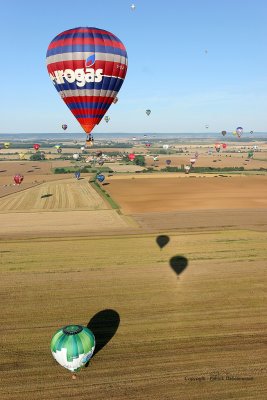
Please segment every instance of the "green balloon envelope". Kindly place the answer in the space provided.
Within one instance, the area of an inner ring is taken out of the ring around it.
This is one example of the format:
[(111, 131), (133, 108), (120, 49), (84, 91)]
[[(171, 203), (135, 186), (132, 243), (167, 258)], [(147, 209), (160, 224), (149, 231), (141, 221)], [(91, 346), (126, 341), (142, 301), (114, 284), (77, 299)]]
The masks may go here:
[(87, 328), (80, 325), (68, 325), (58, 330), (53, 337), (50, 345), (52, 354), (55, 359), (60, 365), (69, 370), (74, 372), (78, 371), (85, 366), (92, 356), (95, 348), (95, 338), (91, 330)]

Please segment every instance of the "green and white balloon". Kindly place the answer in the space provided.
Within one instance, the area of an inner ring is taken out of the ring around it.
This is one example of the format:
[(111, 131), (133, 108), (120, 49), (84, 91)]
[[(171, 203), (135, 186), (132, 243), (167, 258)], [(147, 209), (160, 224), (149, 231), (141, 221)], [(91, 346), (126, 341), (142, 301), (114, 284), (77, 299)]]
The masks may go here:
[(53, 337), (51, 343), (51, 351), (54, 358), (60, 365), (69, 370), (73, 372), (77, 372), (83, 367), (85, 366), (92, 356), (95, 348), (95, 338), (91, 330), (87, 328), (80, 325), (68, 325), (58, 330)]

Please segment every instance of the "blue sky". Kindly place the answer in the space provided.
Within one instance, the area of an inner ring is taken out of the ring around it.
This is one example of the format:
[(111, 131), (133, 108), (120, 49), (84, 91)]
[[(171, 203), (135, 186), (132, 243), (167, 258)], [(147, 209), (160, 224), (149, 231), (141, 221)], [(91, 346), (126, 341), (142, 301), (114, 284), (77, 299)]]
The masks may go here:
[[(109, 108), (110, 123), (101, 122), (95, 129), (93, 134), (111, 132), (139, 133), (180, 132), (203, 132), (207, 123), (211, 132), (226, 130), (232, 131), (239, 125), (246, 131), (267, 131), (267, 0), (137, 0), (133, 2), (136, 6), (135, 12), (131, 10), (131, 1), (126, 0), (76, 1), (71, 0), (57, 1), (10, 0), (1, 2), (1, 21), (0, 25), (2, 62), (0, 66), (1, 82), (1, 95), (0, 99), (1, 115), (0, 133), (16, 133), (61, 132), (61, 123), (68, 123), (68, 132), (79, 133), (83, 130), (57, 93), (50, 80), (46, 68), (46, 50), (51, 40), (62, 31), (80, 26), (96, 27), (110, 31), (120, 38), (128, 52), (128, 72), (119, 95), (119, 102)], [(149, 117), (144, 113), (148, 107), (152, 111)]]

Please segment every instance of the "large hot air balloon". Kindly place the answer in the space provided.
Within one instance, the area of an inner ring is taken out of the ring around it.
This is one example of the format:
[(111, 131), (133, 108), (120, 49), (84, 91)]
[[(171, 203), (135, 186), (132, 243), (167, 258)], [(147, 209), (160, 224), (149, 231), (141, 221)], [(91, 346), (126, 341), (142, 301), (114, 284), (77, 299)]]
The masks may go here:
[(20, 174), (16, 174), (13, 178), (16, 185), (20, 185), (22, 182), (24, 178), (24, 176)]
[(36, 150), (34, 151), (38, 151), (40, 147), (40, 144), (37, 144), (37, 143), (33, 145), (33, 148)]
[(127, 52), (122, 42), (113, 34), (102, 29), (87, 27), (79, 27), (62, 32), (58, 35), (50, 42), (47, 52), (47, 68), (51, 79), (56, 89), (65, 103), (69, 108), (87, 134), (87, 140), (89, 140), (91, 132), (97, 124), (99, 124), (116, 97), (123, 83), (127, 70)]
[(51, 341), (51, 345), (50, 346), (52, 354), (54, 358), (60, 365), (69, 370), (73, 372), (77, 372), (83, 367), (85, 366), (92, 356), (95, 348), (95, 338), (91, 330), (85, 327), (78, 325), (69, 325), (59, 329), (54, 335)]
[(151, 114), (151, 110), (149, 109), (148, 110), (147, 108), (146, 113), (148, 116)]
[(63, 130), (66, 130), (68, 126), (66, 125), (68, 124), (63, 124), (62, 127)]

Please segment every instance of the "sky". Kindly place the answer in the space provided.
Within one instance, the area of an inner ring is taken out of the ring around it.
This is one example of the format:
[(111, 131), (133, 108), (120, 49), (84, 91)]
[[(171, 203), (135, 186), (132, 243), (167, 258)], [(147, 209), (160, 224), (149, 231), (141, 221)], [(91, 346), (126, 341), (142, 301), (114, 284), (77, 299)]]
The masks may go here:
[[(28, 0), (1, 1), (0, 25), (2, 61), (0, 65), (1, 85), (0, 107), (1, 111), (0, 133), (60, 133), (62, 123), (68, 124), (68, 132), (81, 133), (82, 129), (53, 86), (46, 69), (46, 51), (51, 40), (62, 31), (81, 26), (96, 27), (112, 32), (124, 43), (128, 54), (128, 71), (118, 96), (120, 100), (107, 111), (110, 119), (108, 124), (103, 120), (94, 130), (94, 135), (108, 132), (133, 133), (163, 133), (204, 132), (206, 123), (210, 132), (232, 131), (240, 125), (247, 131), (267, 132), (267, 0), (137, 0), (132, 2), (127, 0), (76, 1), (70, 0), (48, 0), (44, 1)], [(145, 114), (145, 109), (152, 109), (149, 117)], [(130, 9), (133, 2), (136, 6), (135, 10)]]

